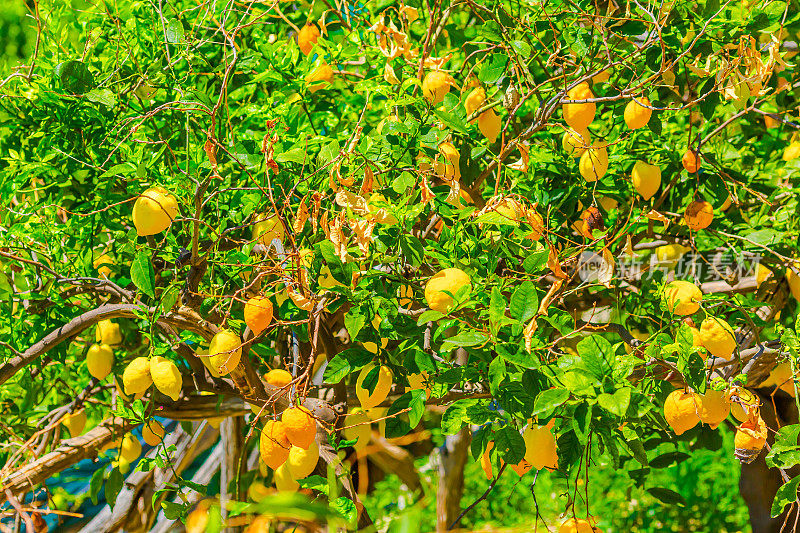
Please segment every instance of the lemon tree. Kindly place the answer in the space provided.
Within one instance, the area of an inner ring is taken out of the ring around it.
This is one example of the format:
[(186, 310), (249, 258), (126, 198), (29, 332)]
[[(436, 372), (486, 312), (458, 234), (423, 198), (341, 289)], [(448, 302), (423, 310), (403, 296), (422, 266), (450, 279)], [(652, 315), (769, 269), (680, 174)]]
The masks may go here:
[[(82, 528), (166, 529), (181, 520), (190, 532), (244, 526), (255, 532), (290, 528), (442, 530), (476, 526), (476, 508), (525, 488), (528, 514), (493, 518), (493, 524), (577, 531), (630, 530), (630, 521), (586, 497), (603, 467), (614, 471), (617, 488), (698, 524), (697, 529), (743, 530), (734, 513), (715, 514), (716, 499), (659, 475), (708, 451), (746, 466), (738, 474), (754, 527), (777, 527), (799, 508), (797, 399), (798, 201), (796, 187), (800, 156), (796, 59), (800, 14), (796, 1), (611, 3), (469, 0), (465, 2), (247, 2), (36, 0), (16, 5), (0, 18), (5, 53), (0, 80), (0, 400), (3, 406), (0, 499), (27, 525), (84, 513)], [(376, 478), (402, 479), (404, 505), (375, 505)], [(68, 496), (58, 487), (84, 459), (93, 464), (86, 491)], [(465, 497), (465, 472), (481, 472), (479, 492)]]

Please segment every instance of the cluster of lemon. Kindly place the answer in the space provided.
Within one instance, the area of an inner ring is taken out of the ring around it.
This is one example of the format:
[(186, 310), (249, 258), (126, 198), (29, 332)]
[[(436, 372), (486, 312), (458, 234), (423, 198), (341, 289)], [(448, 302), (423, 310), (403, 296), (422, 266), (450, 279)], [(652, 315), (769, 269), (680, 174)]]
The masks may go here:
[(308, 477), (315, 470), (319, 457), (319, 448), (315, 440), (317, 432), (317, 422), (307, 407), (290, 407), (282, 412), (280, 420), (267, 420), (262, 429), (259, 444), (261, 460), (265, 466), (274, 470), (273, 479), (278, 491), (296, 491), (299, 487), (298, 480)]

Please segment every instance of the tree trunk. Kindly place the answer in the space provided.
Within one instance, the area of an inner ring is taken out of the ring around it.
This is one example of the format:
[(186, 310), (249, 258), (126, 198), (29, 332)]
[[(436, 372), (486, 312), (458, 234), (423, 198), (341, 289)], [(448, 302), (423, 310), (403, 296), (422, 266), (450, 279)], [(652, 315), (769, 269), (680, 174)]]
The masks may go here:
[(465, 426), (457, 434), (447, 436), (444, 445), (440, 451), (439, 480), (437, 495), (437, 532), (447, 531), (461, 511), (460, 503), (464, 486), (464, 468), (467, 461), (472, 434), (470, 426)]

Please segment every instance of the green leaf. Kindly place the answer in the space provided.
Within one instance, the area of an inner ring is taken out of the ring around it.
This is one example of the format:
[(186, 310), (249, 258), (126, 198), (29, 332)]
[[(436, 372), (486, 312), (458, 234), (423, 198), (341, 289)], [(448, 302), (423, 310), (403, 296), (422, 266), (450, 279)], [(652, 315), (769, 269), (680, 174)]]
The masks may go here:
[(522, 56), (527, 59), (531, 52), (531, 48), (529, 44), (523, 41), (518, 40), (514, 40), (509, 43), (512, 49)]
[(143, 292), (152, 298), (155, 298), (155, 277), (154, 270), (150, 261), (150, 253), (143, 251), (139, 251), (131, 264), (130, 273), (130, 277), (133, 283)]
[(523, 347), (515, 343), (500, 343), (495, 345), (495, 349), (500, 357), (512, 363), (525, 368), (531, 368), (529, 369), (539, 368), (540, 362), (538, 358), (534, 353), (530, 353)]
[(509, 464), (517, 464), (525, 457), (525, 443), (519, 431), (512, 427), (506, 426), (495, 432), (494, 446), (500, 456)]
[(653, 468), (664, 468), (684, 461), (690, 457), (687, 453), (672, 451), (659, 455), (649, 462), (649, 466)]
[(501, 54), (492, 54), (489, 60), (483, 63), (479, 72), (478, 77), (481, 82), (488, 85), (496, 83), (505, 72), (505, 69), (508, 59), (507, 55)]
[(419, 327), (429, 322), (433, 322), (437, 321), (445, 316), (444, 314), (438, 311), (432, 310), (427, 310), (418, 317), (417, 324)]
[(536, 416), (551, 412), (552, 410), (561, 405), (569, 399), (570, 393), (564, 389), (548, 389), (541, 392), (536, 398), (533, 411), (532, 416)]
[(167, 43), (172, 44), (177, 44), (183, 41), (184, 37), (184, 30), (182, 25), (180, 21), (176, 19), (170, 19), (166, 25), (166, 29), (165, 34)]
[(526, 258), (523, 262), (523, 267), (527, 273), (534, 274), (540, 272), (546, 264), (549, 258), (549, 251), (545, 249), (545, 250), (536, 251), (526, 257)]
[(770, 451), (765, 458), (767, 466), (774, 468), (788, 469), (800, 463), (800, 445), (798, 445), (798, 438), (800, 435), (800, 424), (794, 424), (785, 426), (778, 430), (775, 436), (775, 441)]
[(466, 123), (463, 119), (448, 111), (440, 108), (434, 108), (434, 113), (442, 122), (446, 126), (451, 129), (458, 131), (459, 133), (466, 134), (468, 133), (468, 128)]
[(112, 108), (116, 105), (117, 101), (115, 94), (110, 89), (94, 89), (86, 93), (86, 98), (90, 101), (101, 104), (106, 107)]
[(117, 497), (123, 485), (124, 479), (122, 474), (119, 469), (120, 468), (114, 467), (111, 471), (107, 480), (106, 480), (104, 493), (106, 500), (113, 509)]
[(456, 401), (448, 407), (443, 415), (441, 424), (442, 430), (445, 435), (451, 435), (457, 433), (468, 419), (467, 412), (468, 407), (476, 404), (478, 400), (472, 399), (462, 399)]
[(771, 517), (777, 517), (782, 513), (786, 506), (795, 502), (797, 498), (798, 486), (800, 483), (800, 475), (793, 478), (788, 482), (781, 486), (778, 490), (773, 501), (771, 509)]
[(364, 313), (366, 311), (361, 307), (352, 307), (344, 317), (344, 324), (352, 340), (355, 339), (363, 327), (367, 322), (367, 318)]
[(91, 500), (94, 505), (97, 505), (99, 492), (103, 484), (105, 469), (103, 468), (98, 468), (93, 474), (91, 478), (90, 485), (90, 492), (89, 492)]
[(489, 314), (489, 321), (490, 329), (495, 336), (500, 328), (502, 318), (505, 316), (506, 305), (506, 301), (498, 287), (493, 287), (490, 295)]
[(416, 237), (410, 234), (401, 234), (399, 240), (399, 245), (405, 257), (412, 265), (417, 266), (421, 265), (425, 259), (425, 250), (421, 241)]
[(355, 370), (364, 366), (373, 360), (373, 354), (360, 346), (355, 346), (340, 352), (330, 360), (322, 377), (326, 383), (338, 383), (346, 376)]
[(343, 517), (349, 524), (354, 524), (357, 517), (357, 510), (354, 502), (346, 497), (342, 496), (330, 502), (330, 508)]
[(454, 336), (446, 339), (445, 340), (442, 347), (443, 350), (450, 349), (453, 347), (466, 347), (478, 345), (485, 343), (488, 339), (488, 337), (485, 333), (477, 331), (463, 331)]
[[(413, 390), (405, 393), (395, 400), (387, 412), (387, 416), (392, 417), (386, 419), (385, 433), (387, 438), (394, 438), (402, 436), (406, 434), (418, 424), (424, 414), (427, 395), (426, 390)], [(400, 416), (392, 416), (409, 409), (406, 413), (410, 421), (406, 421)]]
[(510, 305), (510, 310), (511, 316), (523, 323), (531, 319), (538, 309), (538, 296), (535, 285), (531, 281), (527, 280), (516, 289), (511, 298)]
[(670, 505), (677, 505), (682, 507), (686, 505), (684, 498), (678, 493), (670, 489), (658, 487), (647, 489), (647, 492), (663, 503)]
[(602, 393), (598, 398), (598, 402), (601, 407), (607, 411), (619, 417), (624, 417), (630, 403), (631, 393), (631, 389), (626, 387), (618, 390), (613, 394)]
[(612, 372), (612, 367), (610, 363), (614, 358), (614, 351), (611, 345), (606, 339), (599, 335), (595, 334), (582, 339), (577, 346), (578, 353), (581, 357), (584, 368), (592, 375), (598, 379), (601, 379)]
[(59, 63), (54, 69), (54, 73), (63, 88), (68, 91), (77, 94), (84, 94), (93, 88), (95, 84), (94, 76), (85, 64), (80, 61), (74, 60)]
[(164, 515), (167, 519), (172, 520), (177, 520), (181, 516), (184, 509), (184, 505), (168, 501), (162, 501), (161, 506), (164, 511)]

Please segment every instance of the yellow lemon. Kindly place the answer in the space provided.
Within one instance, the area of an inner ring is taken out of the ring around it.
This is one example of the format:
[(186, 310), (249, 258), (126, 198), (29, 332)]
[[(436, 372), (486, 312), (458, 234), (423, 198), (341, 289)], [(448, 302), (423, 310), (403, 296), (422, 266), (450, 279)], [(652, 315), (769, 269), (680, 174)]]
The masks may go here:
[(120, 344), (122, 341), (122, 337), (119, 324), (114, 323), (109, 319), (107, 320), (101, 320), (96, 327), (95, 334), (96, 342), (113, 346)]
[(562, 136), (562, 147), (567, 154), (573, 157), (581, 157), (586, 150), (591, 146), (591, 137), (588, 129), (579, 130), (567, 129)]
[(316, 443), (313, 443), (306, 449), (296, 446), (292, 446), (289, 452), (286, 464), (291, 475), (295, 480), (305, 478), (312, 474), (319, 460), (319, 449)]
[(678, 262), (684, 254), (692, 249), (679, 244), (669, 244), (656, 248), (655, 251), (656, 257), (660, 266), (665, 266), (672, 269)]
[(145, 357), (138, 357), (131, 361), (123, 372), (123, 385), (125, 394), (132, 395), (144, 392), (149, 388), (152, 383), (150, 372), (150, 361)]
[(314, 442), (316, 434), (316, 421), (313, 417), (308, 409), (304, 407), (286, 409), (282, 414), (281, 419), (287, 437), (291, 444), (304, 449), (308, 449)]
[(289, 471), (288, 464), (283, 464), (274, 470), (273, 480), (278, 491), (281, 492), (294, 492), (298, 490), (299, 484)]
[(444, 313), (448, 313), (455, 302), (453, 296), (463, 287), (471, 287), (471, 282), (469, 276), (461, 270), (456, 268), (449, 268), (441, 271), (434, 275), (427, 283), (425, 287), (425, 299), (431, 309)]
[(321, 34), (317, 26), (310, 22), (300, 29), (297, 36), (298, 45), (302, 53), (308, 56), (313, 47), (316, 43)]
[(239, 336), (228, 330), (221, 330), (213, 337), (209, 347), (209, 352), (208, 363), (216, 372), (222, 376), (229, 374), (240, 362), (242, 351), (242, 342)]
[(425, 98), (434, 106), (442, 102), (445, 96), (450, 90), (451, 86), (455, 83), (454, 79), (447, 73), (440, 71), (431, 71), (424, 77), (422, 84), (422, 91)]
[(123, 438), (120, 444), (119, 451), (119, 457), (120, 457), (129, 463), (133, 463), (140, 455), (142, 449), (141, 444), (137, 438), (131, 433), (127, 433)]
[(481, 87), (477, 87), (471, 91), (465, 99), (464, 104), (468, 117), (475, 113), (485, 102), (486, 98), (485, 90)]
[(268, 420), (265, 424), (262, 430), (259, 442), (259, 449), (262, 461), (268, 466), (274, 470), (284, 464), (287, 459), (291, 445), (286, 435), (285, 427), (282, 422), (273, 420)]
[(666, 285), (663, 294), (668, 310), (673, 313), (684, 316), (693, 314), (699, 310), (702, 299), (702, 293), (698, 287), (691, 282), (679, 280), (671, 282)]
[(588, 182), (594, 182), (603, 178), (607, 171), (609, 162), (607, 149), (604, 143), (597, 143), (583, 153), (579, 162), (579, 171), (582, 177)]
[(267, 328), (273, 319), (273, 306), (269, 298), (262, 296), (257, 296), (249, 299), (245, 305), (244, 312), (244, 318), (247, 325), (256, 336)]
[(342, 431), (343, 438), (349, 441), (358, 439), (353, 446), (358, 452), (367, 447), (371, 437), (371, 432), (370, 419), (362, 409), (358, 408), (354, 408), (350, 414), (346, 417), (344, 423), (345, 427)]
[(701, 422), (709, 425), (711, 429), (715, 429), (727, 418), (730, 413), (730, 405), (724, 391), (711, 390), (707, 390), (705, 394), (695, 394), (696, 411)]
[(265, 246), (269, 246), (274, 239), (284, 242), (285, 230), (280, 218), (276, 213), (261, 215), (252, 227), (253, 239)]
[(93, 262), (93, 267), (98, 270), (98, 272), (102, 277), (109, 278), (112, 272), (111, 268), (107, 265), (112, 264), (110, 265), (116, 264), (114, 260), (110, 255), (106, 254), (102, 254), (96, 258)]
[(782, 160), (788, 162), (800, 157), (800, 141), (796, 141), (789, 144), (785, 149), (782, 155)]
[(638, 193), (642, 196), (644, 200), (648, 200), (659, 190), (661, 183), (661, 172), (659, 167), (655, 165), (651, 165), (642, 161), (637, 161), (633, 167), (631, 176), (634, 187)]
[(490, 143), (494, 143), (500, 133), (502, 125), (501, 117), (495, 113), (494, 109), (489, 109), (483, 112), (478, 118), (478, 126), (480, 131), (487, 139)]
[(167, 229), (178, 214), (177, 199), (168, 191), (161, 187), (153, 187), (148, 189), (138, 197), (133, 208), (133, 222), (139, 236), (155, 235)]
[(69, 432), (71, 437), (78, 437), (83, 431), (87, 421), (87, 417), (84, 408), (68, 414), (63, 418), (62, 423)]
[(430, 398), (432, 392), (429, 384), (429, 380), (427, 372), (421, 371), (420, 373), (410, 374), (407, 377), (411, 390), (425, 390), (426, 394), (426, 398)]
[(532, 423), (522, 434), (526, 449), (524, 459), (538, 470), (545, 468), (553, 470), (558, 468), (558, 459), (556, 442), (550, 429), (546, 426), (540, 426)]
[(178, 368), (172, 361), (160, 356), (153, 356), (150, 361), (150, 373), (154, 384), (161, 393), (169, 397), (175, 402), (179, 399), (182, 386), (182, 377)]
[(142, 437), (146, 444), (152, 446), (156, 446), (161, 443), (165, 434), (165, 430), (162, 424), (153, 419), (145, 423), (142, 430)]
[(86, 356), (87, 369), (92, 376), (101, 381), (107, 377), (111, 372), (114, 360), (113, 352), (110, 346), (106, 344), (94, 344), (88, 350)]
[(277, 387), (282, 388), (288, 385), (293, 379), (292, 375), (287, 371), (283, 369), (273, 369), (268, 372), (265, 376), (265, 381), (270, 384)]
[(369, 409), (377, 406), (387, 398), (392, 386), (393, 376), (391, 369), (386, 366), (381, 366), (378, 370), (377, 380), (371, 393), (364, 385), (364, 381), (376, 365), (371, 363), (362, 369), (358, 377), (356, 385), (356, 394), (363, 409)]
[(713, 207), (711, 203), (706, 201), (692, 201), (687, 207), (684, 216), (687, 226), (694, 231), (698, 231), (704, 229), (710, 225), (713, 220)]
[(652, 110), (646, 106), (650, 106), (650, 102), (648, 98), (644, 97), (640, 97), (635, 100), (632, 99), (626, 106), (624, 112), (624, 120), (629, 129), (634, 130), (644, 127), (649, 121), (652, 114)]
[(671, 392), (665, 400), (664, 409), (664, 416), (669, 426), (674, 430), (677, 435), (680, 435), (696, 426), (700, 421), (697, 411), (694, 395), (682, 389)]
[(730, 360), (737, 346), (733, 329), (725, 320), (714, 317), (707, 317), (702, 323), (700, 329), (700, 339), (703, 345), (709, 352), (713, 356), (728, 360)]
[(326, 62), (320, 59), (314, 69), (305, 76), (305, 82), (309, 89), (309, 91), (313, 93), (323, 88), (334, 81), (334, 74), (330, 65)]
[(437, 176), (446, 181), (459, 180), (461, 176), (460, 171), (460, 154), (453, 144), (449, 142), (444, 142), (439, 145), (439, 154), (434, 163), (434, 171)]
[[(575, 131), (585, 130), (594, 119), (596, 111), (596, 103), (586, 102), (583, 103), (577, 103), (563, 104), (562, 107), (563, 116), (568, 125)], [(568, 100), (585, 100), (594, 98), (588, 83), (584, 82), (566, 92)]]

